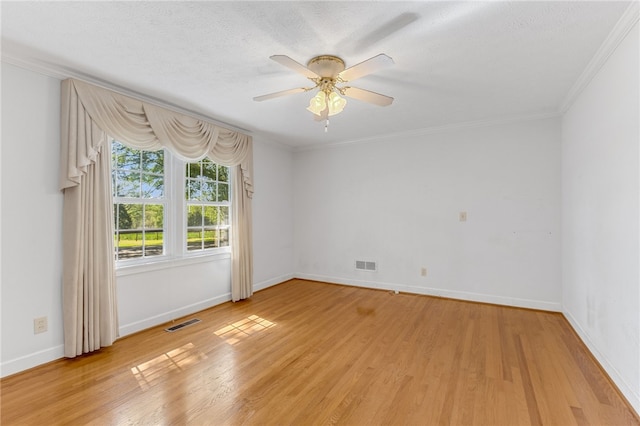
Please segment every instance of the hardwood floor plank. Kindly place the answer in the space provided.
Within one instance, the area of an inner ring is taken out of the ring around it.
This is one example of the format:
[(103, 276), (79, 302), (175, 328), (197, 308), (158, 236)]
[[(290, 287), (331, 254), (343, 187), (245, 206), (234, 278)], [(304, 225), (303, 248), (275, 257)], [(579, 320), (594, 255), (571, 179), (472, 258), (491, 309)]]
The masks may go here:
[(640, 425), (635, 416), (560, 314), (298, 280), (293, 280), (258, 292), (248, 301), (223, 304), (183, 319), (200, 318), (201, 322), (169, 334), (159, 326), (122, 339), (96, 353), (71, 360), (61, 360), (0, 380), (2, 395), (0, 420), (3, 425), (124, 425), (129, 424), (302, 425), (337, 424), (360, 425), (532, 425), (536, 424), (589, 425)]

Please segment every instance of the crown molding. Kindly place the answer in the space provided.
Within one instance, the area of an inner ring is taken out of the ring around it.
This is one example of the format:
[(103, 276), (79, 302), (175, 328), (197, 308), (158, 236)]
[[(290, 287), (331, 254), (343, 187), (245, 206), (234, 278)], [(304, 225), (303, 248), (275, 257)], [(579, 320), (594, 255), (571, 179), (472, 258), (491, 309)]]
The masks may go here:
[(5, 63), (50, 77), (57, 79), (62, 81), (67, 78), (79, 78), (88, 82), (89, 80), (81, 77), (80, 73), (69, 70), (63, 71), (63, 67), (56, 67), (43, 61), (39, 61), (19, 55), (6, 48), (4, 41), (3, 42), (2, 54), (1, 58), (3, 63)]
[(294, 152), (310, 151), (328, 149), (351, 145), (368, 143), (398, 138), (405, 138), (450, 132), (460, 130), (511, 124), (531, 121), (542, 120), (561, 117), (562, 114), (558, 112), (546, 112), (544, 113), (530, 114), (491, 119), (457, 123), (440, 126), (429, 127), (401, 132), (383, 134), (370, 137), (330, 143), (320, 143), (294, 148)]
[(257, 131), (253, 134), (254, 147), (256, 143), (260, 143), (272, 146), (279, 149), (290, 152), (294, 152), (294, 146), (279, 141), (275, 139), (271, 136), (269, 134)]
[(199, 119), (207, 121), (230, 130), (253, 136), (252, 131), (217, 120), (205, 114), (150, 96), (108, 82), (85, 73), (62, 66), (56, 65), (43, 61), (28, 57), (12, 52), (12, 49), (6, 49), (3, 42), (2, 56), (1, 61), (5, 63), (50, 77), (60, 80), (71, 78), (83, 81), (120, 94), (125, 96), (132, 97), (157, 106)]
[(596, 75), (629, 32), (640, 19), (640, 1), (634, 0), (625, 11), (605, 40), (572, 87), (559, 108), (559, 113), (564, 114), (569, 109), (578, 97)]

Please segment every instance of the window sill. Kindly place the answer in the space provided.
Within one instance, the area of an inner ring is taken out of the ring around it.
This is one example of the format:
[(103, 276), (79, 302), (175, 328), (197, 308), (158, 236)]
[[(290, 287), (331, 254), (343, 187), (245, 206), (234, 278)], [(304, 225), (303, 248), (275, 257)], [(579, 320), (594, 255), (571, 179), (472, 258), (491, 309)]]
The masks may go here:
[(216, 253), (206, 254), (188, 255), (184, 257), (176, 257), (172, 258), (168, 257), (163, 257), (162, 259), (152, 260), (142, 263), (138, 263), (116, 266), (116, 276), (124, 276), (138, 274), (172, 268), (196, 264), (230, 259), (231, 255), (230, 251), (225, 251)]

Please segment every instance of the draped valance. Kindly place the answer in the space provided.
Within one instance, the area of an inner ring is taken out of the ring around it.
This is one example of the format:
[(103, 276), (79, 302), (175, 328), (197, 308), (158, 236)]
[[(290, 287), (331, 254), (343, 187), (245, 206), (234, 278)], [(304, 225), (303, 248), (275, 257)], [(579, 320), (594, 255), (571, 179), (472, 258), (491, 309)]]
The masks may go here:
[[(171, 152), (185, 160), (196, 161), (206, 157), (217, 163), (227, 166), (241, 165), (243, 186), (247, 196), (251, 199), (253, 192), (251, 172), (252, 138), (247, 135), (224, 128), (207, 121), (189, 116), (140, 100), (111, 91), (79, 80), (69, 79), (62, 82), (62, 96), (66, 98), (69, 110), (62, 113), (79, 118), (74, 128), (68, 128), (70, 138), (63, 145), (60, 185), (62, 189), (77, 185), (80, 177), (88, 164), (93, 161), (102, 144), (107, 141), (106, 134), (135, 148), (143, 150), (155, 150), (167, 147)], [(78, 132), (98, 133), (92, 138), (83, 137)], [(63, 125), (69, 121), (63, 119)]]
[(232, 168), (231, 229), (231, 299), (235, 301), (250, 297), (253, 292), (252, 214), (251, 201), (253, 192), (252, 169), (252, 140), (250, 136), (221, 127), (211, 122), (183, 114), (74, 79), (67, 79), (61, 83), (61, 138), (60, 187), (64, 192), (63, 232), (65, 236), (63, 246), (63, 300), (65, 347), (65, 356), (72, 357), (111, 345), (118, 335), (115, 269), (113, 250), (113, 218), (110, 161), (108, 139), (112, 137), (136, 149), (145, 150), (167, 149), (184, 160), (197, 161), (206, 156), (215, 162)]

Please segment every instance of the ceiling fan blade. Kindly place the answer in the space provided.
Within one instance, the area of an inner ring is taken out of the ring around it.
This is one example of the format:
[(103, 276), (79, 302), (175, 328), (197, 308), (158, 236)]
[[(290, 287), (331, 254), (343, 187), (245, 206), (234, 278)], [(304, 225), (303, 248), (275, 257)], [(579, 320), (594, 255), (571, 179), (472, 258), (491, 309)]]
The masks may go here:
[(344, 82), (351, 81), (392, 65), (394, 64), (393, 59), (385, 54), (379, 54), (347, 69), (338, 74), (338, 75)]
[(346, 87), (341, 91), (344, 95), (355, 99), (374, 104), (381, 106), (388, 106), (393, 102), (394, 98), (374, 92), (361, 89), (353, 87)]
[(253, 100), (259, 102), (279, 97), (288, 95), (307, 91), (310, 89), (302, 88), (293, 88), (295, 89), (291, 89), (272, 93), (255, 97), (254, 96)]
[(272, 55), (270, 59), (303, 75), (308, 78), (314, 79), (321, 77), (303, 65), (297, 62), (289, 57), (285, 55)]

